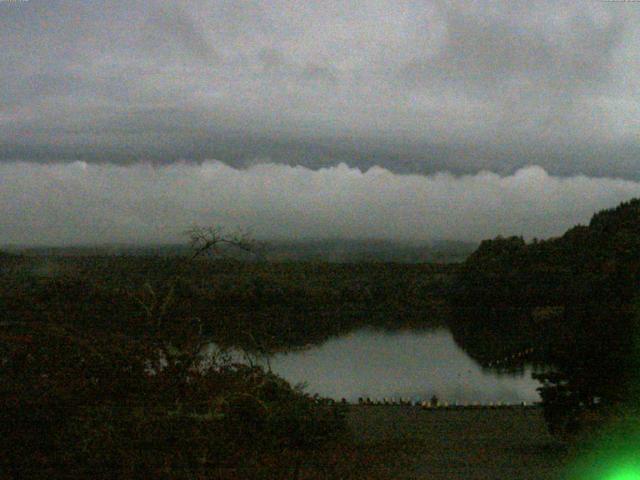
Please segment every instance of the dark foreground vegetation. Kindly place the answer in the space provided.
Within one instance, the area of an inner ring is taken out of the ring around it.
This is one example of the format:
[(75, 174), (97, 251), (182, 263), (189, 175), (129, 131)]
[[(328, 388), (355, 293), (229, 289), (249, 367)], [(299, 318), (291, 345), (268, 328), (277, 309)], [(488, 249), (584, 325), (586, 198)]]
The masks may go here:
[(0, 468), (8, 478), (357, 478), (351, 464), (358, 454), (345, 423), (343, 408), (309, 395), (261, 368), (232, 363), (224, 353), (213, 359), (201, 355), (204, 346), (213, 340), (220, 346), (244, 349), (249, 356), (302, 346), (368, 324), (391, 328), (399, 325), (433, 327), (443, 320), (442, 290), (450, 269), (444, 266), (277, 264), (204, 259), (197, 250), (190, 262), (178, 257), (110, 256), (71, 257), (3, 255), (0, 276)]
[[(640, 354), (637, 334), (640, 320), (640, 201), (635, 200), (595, 215), (588, 226), (575, 227), (559, 238), (528, 243), (516, 236), (485, 241), (465, 262), (456, 265), (371, 263), (337, 264), (300, 262), (284, 263), (207, 259), (199, 249), (187, 263), (184, 257), (131, 255), (107, 256), (0, 255), (0, 465), (6, 478), (377, 478), (403, 478), (381, 464), (403, 458), (401, 448), (425, 461), (412, 478), (437, 476), (450, 467), (460, 475), (445, 478), (509, 478), (474, 467), (474, 458), (490, 455), (487, 445), (517, 431), (540, 418), (517, 417), (502, 434), (497, 420), (470, 446), (455, 439), (485, 417), (474, 418), (456, 434), (443, 426), (460, 418), (441, 423), (425, 423), (452, 448), (439, 454), (426, 431), (401, 440), (362, 439), (368, 422), (383, 421), (376, 409), (348, 410), (307, 394), (261, 368), (232, 363), (224, 354), (213, 359), (200, 355), (205, 344), (243, 349), (248, 357), (318, 343), (367, 324), (385, 328), (430, 328), (447, 325), (466, 352), (487, 368), (507, 369), (533, 363), (541, 365), (542, 414), (551, 432), (564, 439), (638, 416)], [(397, 418), (389, 428), (410, 428)], [(547, 478), (533, 474), (516, 478)]]
[(96, 335), (67, 326), (35, 324), (3, 331), (1, 355), (3, 359), (0, 393), (0, 442), (2, 478), (185, 478), (296, 478), (301, 471), (317, 473), (311, 452), (319, 452), (342, 434), (344, 425), (341, 413), (335, 408), (326, 407), (274, 376), (259, 369), (217, 361), (200, 360), (196, 354), (199, 344), (197, 332), (171, 329), (171, 341), (164, 335), (151, 335), (136, 339), (120, 334)]

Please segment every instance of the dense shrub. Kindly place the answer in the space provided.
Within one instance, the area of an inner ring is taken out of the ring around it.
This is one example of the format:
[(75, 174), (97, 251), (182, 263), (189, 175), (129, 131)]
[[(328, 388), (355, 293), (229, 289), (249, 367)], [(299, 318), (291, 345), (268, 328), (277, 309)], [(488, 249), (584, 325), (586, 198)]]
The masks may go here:
[(138, 339), (119, 334), (93, 333), (51, 323), (33, 323), (29, 325), (3, 326), (0, 331), (0, 468), (11, 478), (197, 478), (200, 474), (212, 478), (223, 474), (230, 478), (249, 478), (262, 475), (277, 479), (276, 473), (293, 469), (306, 450), (320, 447), (340, 434), (343, 424), (338, 411), (318, 404), (316, 400), (291, 387), (283, 380), (256, 367), (232, 364), (223, 359), (212, 360), (199, 355), (202, 338), (189, 323), (180, 332), (174, 324), (170, 341), (159, 328), (151, 335)]

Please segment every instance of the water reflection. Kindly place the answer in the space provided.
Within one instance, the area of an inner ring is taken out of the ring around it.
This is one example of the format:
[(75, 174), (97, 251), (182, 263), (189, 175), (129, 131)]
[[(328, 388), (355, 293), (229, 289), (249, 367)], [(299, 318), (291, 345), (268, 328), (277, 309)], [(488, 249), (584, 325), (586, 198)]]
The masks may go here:
[(355, 403), (359, 397), (369, 397), (373, 399), (394, 398), (428, 399), (433, 395), (450, 403), (496, 402), (513, 403), (524, 401), (530, 402), (540, 400), (536, 388), (540, 385), (531, 378), (531, 369), (525, 368), (518, 374), (498, 375), (479, 366), (459, 348), (448, 330), (391, 332), (371, 329), (362, 329), (305, 350), (275, 354), (268, 360), (273, 371), (293, 384), (306, 383), (306, 392), (336, 399), (344, 398)]

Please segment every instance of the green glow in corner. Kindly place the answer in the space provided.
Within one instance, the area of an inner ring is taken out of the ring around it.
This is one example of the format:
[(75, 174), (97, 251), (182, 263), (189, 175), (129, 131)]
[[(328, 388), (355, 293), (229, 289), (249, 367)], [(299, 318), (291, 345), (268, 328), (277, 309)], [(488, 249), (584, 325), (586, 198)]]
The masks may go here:
[(640, 430), (638, 426), (640, 422), (637, 415), (626, 415), (610, 426), (610, 428), (587, 446), (569, 468), (569, 475), (562, 477), (571, 480), (640, 480)]
[(640, 468), (630, 466), (626, 466), (616, 470), (609, 476), (602, 480), (640, 480)]

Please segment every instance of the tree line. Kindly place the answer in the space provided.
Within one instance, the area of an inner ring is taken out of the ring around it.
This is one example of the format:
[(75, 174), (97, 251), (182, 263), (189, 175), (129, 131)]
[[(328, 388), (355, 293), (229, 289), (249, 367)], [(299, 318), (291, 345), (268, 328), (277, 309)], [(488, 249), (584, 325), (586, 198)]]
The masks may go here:
[(452, 285), (450, 299), (455, 313), (449, 321), (455, 337), (474, 358), (485, 364), (507, 352), (535, 348), (535, 353), (527, 360), (546, 365), (547, 371), (536, 376), (543, 383), (540, 390), (547, 420), (552, 431), (575, 432), (591, 418), (622, 407), (636, 409), (638, 381), (640, 303), (640, 200), (634, 199), (615, 208), (596, 213), (587, 226), (574, 227), (558, 238), (527, 243), (521, 237), (497, 238), (485, 241), (461, 266)]

